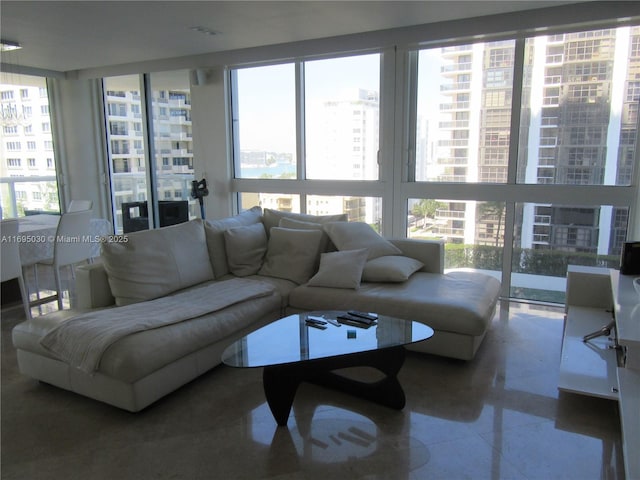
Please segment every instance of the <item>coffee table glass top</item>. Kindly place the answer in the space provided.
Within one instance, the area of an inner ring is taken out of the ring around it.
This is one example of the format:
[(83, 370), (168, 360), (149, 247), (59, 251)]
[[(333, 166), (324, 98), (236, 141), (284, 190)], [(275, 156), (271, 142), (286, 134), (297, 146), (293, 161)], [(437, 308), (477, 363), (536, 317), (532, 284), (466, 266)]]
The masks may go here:
[(430, 338), (434, 332), (430, 327), (419, 322), (380, 315), (376, 324), (366, 328), (360, 328), (347, 325), (335, 326), (328, 323), (326, 329), (322, 330), (306, 325), (305, 321), (309, 315), (335, 319), (342, 311), (318, 311), (291, 315), (264, 326), (231, 344), (223, 353), (222, 360), (226, 365), (237, 367), (260, 367), (292, 363), (381, 349), (414, 343)]

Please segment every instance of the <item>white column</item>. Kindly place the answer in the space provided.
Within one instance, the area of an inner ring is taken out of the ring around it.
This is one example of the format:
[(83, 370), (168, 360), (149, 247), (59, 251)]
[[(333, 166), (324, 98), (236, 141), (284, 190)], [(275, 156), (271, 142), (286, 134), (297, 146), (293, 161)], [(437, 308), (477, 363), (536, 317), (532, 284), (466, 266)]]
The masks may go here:
[[(615, 52), (611, 83), (610, 113), (606, 144), (606, 154), (604, 178), (604, 185), (615, 185), (617, 175), (620, 135), (624, 97), (629, 53), (630, 27), (621, 27), (616, 30)], [(600, 210), (599, 223), (598, 254), (607, 254), (609, 250), (611, 232), (613, 207), (609, 206), (602, 206)]]
[[(527, 163), (525, 177), (525, 183), (537, 183), (537, 175), (539, 163), (540, 130), (541, 126), (542, 108), (544, 96), (544, 83), (546, 60), (546, 52), (547, 36), (535, 37), (534, 44), (534, 55), (531, 76), (531, 83), (529, 103), (530, 115), (529, 133), (527, 149)], [(533, 230), (535, 211), (535, 204), (527, 203), (523, 208), (521, 243), (522, 248), (532, 248), (533, 242)]]

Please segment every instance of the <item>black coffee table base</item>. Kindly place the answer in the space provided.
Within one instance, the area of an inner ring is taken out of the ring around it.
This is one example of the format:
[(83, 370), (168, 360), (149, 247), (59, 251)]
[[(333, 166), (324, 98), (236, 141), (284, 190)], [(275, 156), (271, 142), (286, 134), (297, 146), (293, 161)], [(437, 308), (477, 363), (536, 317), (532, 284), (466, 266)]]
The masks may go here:
[[(396, 346), (377, 350), (280, 365), (266, 366), (263, 372), (263, 383), (266, 399), (274, 417), (280, 426), (286, 426), (297, 388), (301, 382), (308, 382), (342, 391), (400, 411), (406, 405), (404, 392), (396, 376), (405, 361), (405, 350), (403, 346)], [(387, 375), (377, 382), (362, 382), (333, 373), (334, 370), (358, 366), (372, 367)]]

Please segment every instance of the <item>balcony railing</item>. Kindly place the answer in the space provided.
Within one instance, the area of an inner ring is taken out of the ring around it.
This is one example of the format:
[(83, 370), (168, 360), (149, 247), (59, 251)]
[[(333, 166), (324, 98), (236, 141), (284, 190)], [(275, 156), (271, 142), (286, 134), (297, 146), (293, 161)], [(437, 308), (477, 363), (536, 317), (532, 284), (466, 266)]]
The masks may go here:
[(464, 63), (459, 63), (447, 65), (441, 67), (441, 73), (467, 71), (471, 70), (471, 66), (472, 66), (471, 62), (462, 62)]
[(462, 102), (458, 102), (444, 103), (440, 104), (440, 110), (466, 110), (470, 108), (470, 102), (466, 101)]
[(436, 212), (436, 217), (441, 218), (452, 218), (457, 219), (464, 218), (465, 214), (465, 212), (464, 211), (452, 210), (438, 209)]
[(438, 146), (445, 147), (467, 147), (469, 143), (469, 139), (448, 139), (444, 140), (439, 140), (438, 142)]
[(468, 158), (464, 157), (460, 158), (461, 157), (438, 157), (437, 160), (437, 164), (440, 165), (467, 165), (469, 162)]
[(439, 128), (443, 129), (454, 128), (468, 128), (469, 126), (469, 121), (467, 120), (456, 120), (452, 121), (447, 121), (439, 122)]
[[(60, 208), (58, 199), (57, 180), (56, 176), (35, 176), (13, 177), (4, 177), (0, 178), (0, 193), (2, 212), (2, 217), (7, 218), (16, 217), (24, 215), (24, 210), (42, 210), (59, 212)], [(37, 191), (41, 193), (41, 199), (26, 198), (17, 198), (16, 193), (16, 184), (24, 184), (25, 189), (32, 193)]]
[(455, 82), (457, 83), (441, 85), (440, 87), (440, 91), (464, 90), (469, 90), (470, 88), (470, 82)]
[[(146, 194), (146, 175), (138, 173), (117, 173), (113, 175), (113, 181), (114, 185), (113, 190), (114, 202), (116, 206), (115, 217), (115, 228), (117, 233), (122, 233), (123, 229), (121, 207), (122, 202), (135, 200), (144, 201), (147, 199)], [(189, 200), (191, 204), (193, 201), (190, 196), (193, 173), (172, 173), (160, 173), (157, 175), (158, 193), (158, 197), (162, 199), (165, 192), (169, 191), (173, 200)], [(190, 209), (190, 219), (195, 218), (195, 210)], [(179, 197), (174, 194), (179, 191), (180, 193)]]
[(535, 215), (534, 218), (534, 224), (546, 225), (550, 225), (551, 223), (551, 216), (549, 215)]

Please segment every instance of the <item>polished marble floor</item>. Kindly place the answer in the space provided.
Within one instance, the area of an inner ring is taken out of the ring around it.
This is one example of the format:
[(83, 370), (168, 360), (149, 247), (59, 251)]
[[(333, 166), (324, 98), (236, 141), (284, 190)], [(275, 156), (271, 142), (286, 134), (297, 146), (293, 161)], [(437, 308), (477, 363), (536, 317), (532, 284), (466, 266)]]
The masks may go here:
[(287, 428), (277, 426), (265, 402), (259, 370), (218, 367), (135, 415), (19, 375), (10, 336), (12, 327), (21, 320), (20, 307), (3, 311), (1, 323), (1, 479), (222, 479), (409, 479), (624, 479), (617, 403), (556, 391), (563, 311), (514, 303), (502, 305), (475, 360), (466, 362), (410, 353), (399, 375), (407, 397), (407, 406), (400, 412), (315, 386), (303, 384), (297, 394)]

